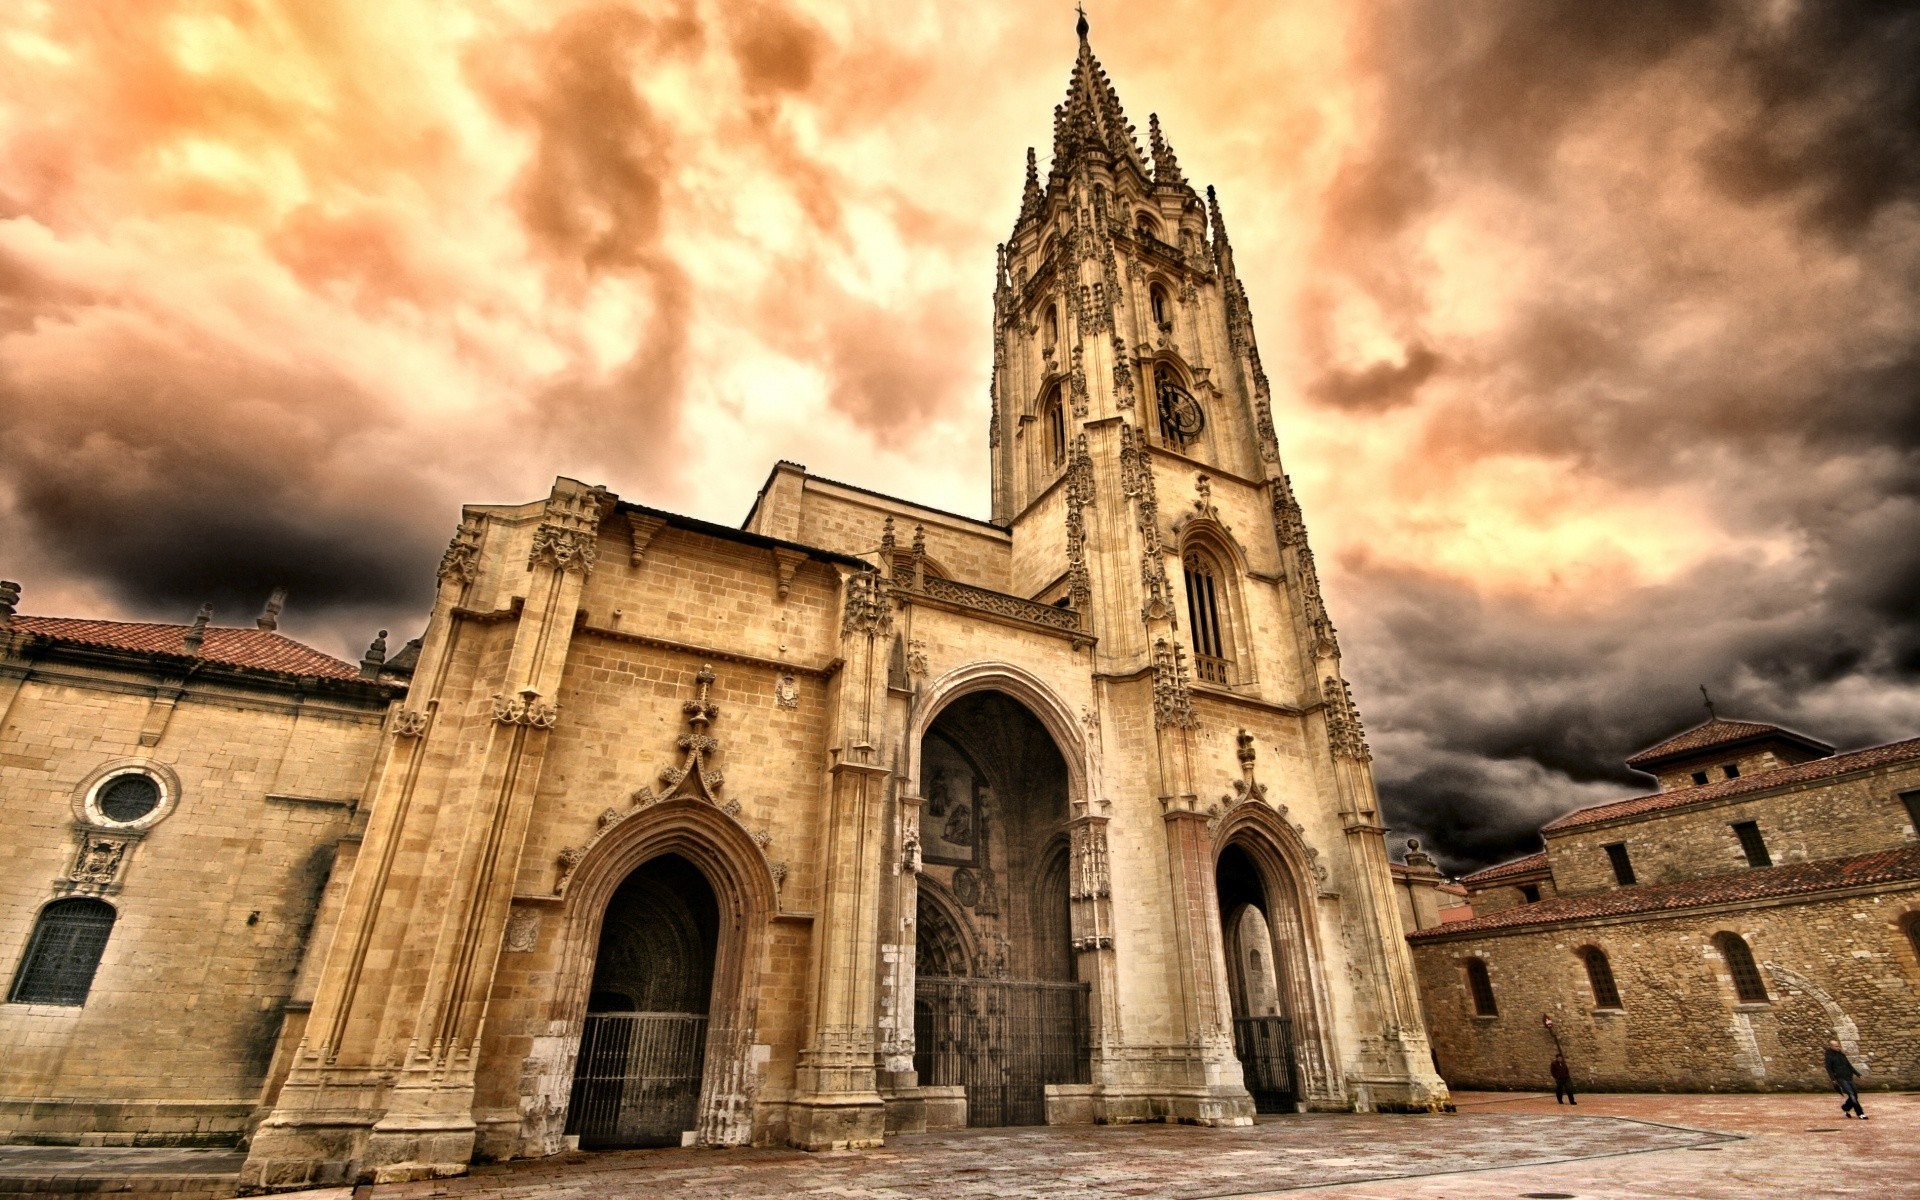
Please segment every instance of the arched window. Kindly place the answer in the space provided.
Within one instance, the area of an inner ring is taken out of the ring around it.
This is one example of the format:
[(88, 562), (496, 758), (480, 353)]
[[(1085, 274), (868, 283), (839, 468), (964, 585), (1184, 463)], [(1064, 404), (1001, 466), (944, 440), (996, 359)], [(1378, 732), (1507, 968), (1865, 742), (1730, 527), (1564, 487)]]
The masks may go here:
[(1047, 351), (1051, 351), (1057, 347), (1059, 341), (1060, 325), (1057, 308), (1050, 303), (1046, 309), (1042, 322), (1043, 336), (1043, 345)]
[(1149, 287), (1149, 297), (1151, 312), (1155, 325), (1161, 328), (1171, 327), (1171, 304), (1165, 287), (1157, 282)]
[(1902, 925), (1909, 940), (1916, 958), (1920, 958), (1920, 911), (1916, 911), (1905, 916), (1902, 921)]
[(114, 907), (97, 899), (79, 898), (56, 901), (42, 909), (8, 997), (14, 1003), (81, 1005), (85, 1002), (115, 919)]
[(1142, 236), (1158, 239), (1161, 232), (1161, 226), (1159, 220), (1150, 213), (1143, 210), (1136, 214), (1136, 229)]
[(1769, 996), (1748, 944), (1739, 935), (1729, 932), (1721, 932), (1714, 936), (1713, 941), (1723, 958), (1734, 983), (1738, 1000), (1743, 1003), (1768, 1003)]
[(1212, 555), (1200, 550), (1191, 550), (1184, 557), (1185, 580), (1196, 674), (1201, 680), (1224, 685), (1230, 683), (1231, 649), (1226, 634), (1229, 629), (1224, 573)]
[(1474, 957), (1466, 959), (1465, 968), (1476, 1016), (1498, 1016), (1495, 999), (1487, 966), (1483, 958)]
[(1182, 446), (1197, 439), (1205, 427), (1205, 415), (1199, 404), (1185, 386), (1177, 370), (1170, 363), (1160, 362), (1154, 368), (1155, 391), (1158, 404), (1159, 430), (1163, 441), (1175, 446)]
[(1577, 951), (1584, 964), (1597, 1008), (1608, 1009), (1618, 1009), (1622, 1007), (1619, 994), (1607, 955), (1599, 947), (1587, 946)]
[(1048, 465), (1058, 468), (1066, 459), (1067, 433), (1066, 417), (1060, 385), (1056, 382), (1049, 389), (1042, 403), (1042, 415), (1045, 428), (1045, 447)]

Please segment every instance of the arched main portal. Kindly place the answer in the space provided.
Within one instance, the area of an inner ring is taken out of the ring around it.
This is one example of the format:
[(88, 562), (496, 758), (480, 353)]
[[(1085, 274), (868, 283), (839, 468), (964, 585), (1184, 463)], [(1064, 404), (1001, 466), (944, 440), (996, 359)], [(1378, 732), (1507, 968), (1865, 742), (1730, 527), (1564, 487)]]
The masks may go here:
[(1289, 955), (1297, 955), (1302, 948), (1283, 944), (1275, 929), (1289, 929), (1296, 923), (1297, 913), (1269, 913), (1278, 892), (1267, 884), (1258, 865), (1241, 845), (1229, 842), (1216, 861), (1216, 879), (1226, 954), (1236, 1053), (1242, 1064), (1245, 1084), (1259, 1113), (1294, 1112), (1300, 1095), (1296, 1065), (1296, 1010), (1287, 979), (1300, 964), (1287, 961)]
[(569, 1110), (567, 1133), (579, 1135), (582, 1148), (680, 1145), (683, 1132), (695, 1128), (707, 1040), (720, 924), (719, 907), (709, 881), (690, 861), (669, 853), (640, 865), (620, 884), (607, 903), (596, 954)]
[(1075, 979), (1067, 863), (1069, 769), (1050, 734), (1029, 709), (1003, 692), (987, 690), (965, 694), (937, 714), (919, 744), (921, 878), (915, 950), (915, 1066), (921, 1085), (965, 1088), (968, 1125), (987, 1126), (1046, 1123), (1046, 1085), (1089, 1081), (1088, 984)]

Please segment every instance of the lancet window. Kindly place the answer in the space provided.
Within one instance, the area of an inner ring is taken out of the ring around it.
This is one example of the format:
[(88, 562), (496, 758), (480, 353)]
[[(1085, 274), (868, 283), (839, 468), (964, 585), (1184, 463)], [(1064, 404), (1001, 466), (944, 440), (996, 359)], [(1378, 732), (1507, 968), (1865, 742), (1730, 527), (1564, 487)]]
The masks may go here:
[(1224, 685), (1231, 683), (1230, 613), (1224, 572), (1210, 553), (1195, 548), (1184, 556), (1185, 581), (1196, 676), (1203, 681)]
[(1044, 428), (1044, 442), (1047, 466), (1056, 468), (1065, 463), (1067, 444), (1067, 423), (1061, 387), (1056, 383), (1049, 388), (1042, 402), (1042, 416)]

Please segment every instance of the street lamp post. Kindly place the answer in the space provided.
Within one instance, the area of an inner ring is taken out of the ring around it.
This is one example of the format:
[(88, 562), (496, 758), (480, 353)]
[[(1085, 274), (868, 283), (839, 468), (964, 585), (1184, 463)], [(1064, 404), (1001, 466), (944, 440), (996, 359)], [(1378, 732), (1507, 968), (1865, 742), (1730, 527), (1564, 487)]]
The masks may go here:
[(1559, 1039), (1557, 1031), (1553, 1020), (1549, 1015), (1543, 1014), (1543, 1025), (1552, 1037), (1556, 1048), (1556, 1052), (1558, 1056), (1564, 1057), (1564, 1051)]

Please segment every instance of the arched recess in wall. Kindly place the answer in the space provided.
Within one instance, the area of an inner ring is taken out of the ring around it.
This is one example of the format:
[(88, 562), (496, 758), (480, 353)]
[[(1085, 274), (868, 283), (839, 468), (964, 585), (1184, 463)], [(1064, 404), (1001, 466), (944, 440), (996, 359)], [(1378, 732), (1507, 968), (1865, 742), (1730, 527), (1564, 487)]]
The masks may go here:
[(962, 666), (929, 683), (917, 704), (909, 732), (907, 778), (916, 795), (925, 795), (921, 769), (922, 748), (925, 737), (942, 710), (966, 695), (982, 691), (1000, 691), (1022, 704), (1045, 728), (1066, 765), (1069, 809), (1075, 816), (1089, 809), (1087, 750), (1080, 724), (1064, 701), (1032, 672), (1011, 663), (987, 661)]
[(1317, 918), (1317, 893), (1314, 857), (1297, 830), (1263, 801), (1240, 804), (1223, 815), (1214, 833), (1215, 884), (1219, 897), (1224, 937), (1244, 933), (1251, 923), (1243, 919), (1246, 906), (1258, 906), (1271, 943), (1266, 950), (1281, 1014), (1289, 1019), (1298, 1098), (1311, 1104), (1339, 1103), (1343, 1090), (1338, 1071), (1339, 1058), (1333, 1042), (1333, 1012)]
[[(756, 999), (768, 949), (767, 928), (777, 908), (777, 887), (762, 850), (736, 821), (707, 800), (684, 796), (655, 803), (615, 825), (589, 848), (569, 878), (554, 933), (555, 980), (548, 1018), (565, 1029), (570, 1045), (578, 1042), (586, 1017), (603, 925), (613, 895), (640, 866), (673, 855), (695, 868), (713, 893), (717, 924), (707, 1029), (695, 1130), (700, 1145), (734, 1145), (750, 1141), (755, 1068), (750, 1055), (757, 1024)], [(523, 1099), (546, 1094), (537, 1075), (552, 1066), (529, 1058), (522, 1084)], [(523, 1141), (534, 1132), (523, 1127)]]

